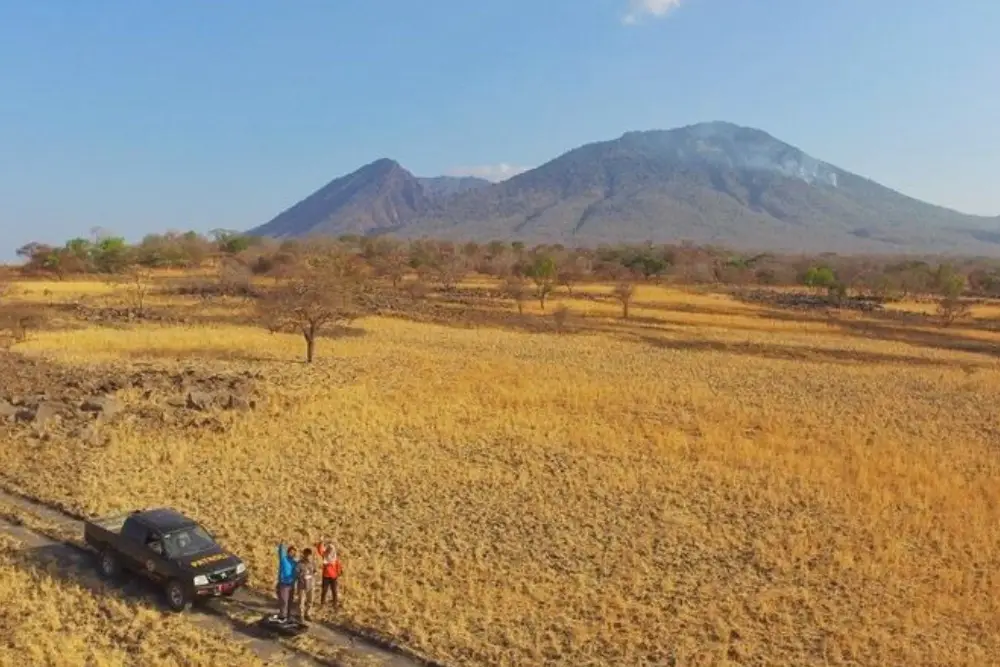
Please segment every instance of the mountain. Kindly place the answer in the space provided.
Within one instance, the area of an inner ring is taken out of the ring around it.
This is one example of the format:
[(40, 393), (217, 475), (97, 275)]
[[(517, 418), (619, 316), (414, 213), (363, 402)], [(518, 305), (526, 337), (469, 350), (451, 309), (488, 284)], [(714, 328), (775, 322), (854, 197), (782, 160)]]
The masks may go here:
[[(400, 237), (426, 236), (459, 240), (503, 239), (576, 245), (625, 242), (674, 242), (685, 240), (758, 250), (903, 253), (948, 252), (1000, 255), (1000, 218), (973, 216), (920, 201), (815, 158), (761, 130), (719, 121), (666, 130), (629, 132), (616, 139), (584, 145), (501, 183), (449, 188), (426, 185), (392, 162), (396, 188), (412, 193), (409, 206), (395, 206), (394, 214), (363, 217), (367, 225), (355, 225), (362, 211), (384, 211), (384, 187), (373, 181), (370, 166), (332, 183), (286, 213), (253, 232), (268, 235), (279, 229), (292, 236), (329, 229), (339, 234), (352, 225), (370, 232), (390, 231)], [(342, 181), (359, 184), (365, 171), (369, 186), (355, 189), (347, 209), (335, 198), (319, 195)]]
[(252, 230), (251, 234), (281, 238), (314, 235), (368, 234), (385, 230), (398, 228), (431, 209), (432, 205), (453, 196), (490, 186), (491, 182), (475, 177), (458, 177), (444, 176), (425, 178), (416, 177), (394, 160), (383, 158), (364, 166), (352, 173), (334, 180), (263, 225)]
[(464, 177), (439, 176), (433, 177), (418, 178), (419, 183), (423, 186), (425, 194), (432, 199), (442, 199), (454, 195), (490, 186), (491, 182), (481, 178), (468, 176)]
[(352, 173), (334, 180), (263, 225), (250, 231), (254, 235), (282, 238), (315, 235), (367, 234), (375, 230), (399, 227), (430, 208), (431, 202), (419, 180), (393, 160), (383, 158), (364, 166)]

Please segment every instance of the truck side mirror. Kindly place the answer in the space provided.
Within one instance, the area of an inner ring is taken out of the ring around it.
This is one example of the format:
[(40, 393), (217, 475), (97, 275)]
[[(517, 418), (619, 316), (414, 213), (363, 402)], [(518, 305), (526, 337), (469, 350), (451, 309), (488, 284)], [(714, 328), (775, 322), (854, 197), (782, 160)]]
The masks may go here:
[(163, 553), (163, 547), (162, 542), (158, 541), (149, 542), (149, 546), (151, 550), (160, 555), (164, 554)]

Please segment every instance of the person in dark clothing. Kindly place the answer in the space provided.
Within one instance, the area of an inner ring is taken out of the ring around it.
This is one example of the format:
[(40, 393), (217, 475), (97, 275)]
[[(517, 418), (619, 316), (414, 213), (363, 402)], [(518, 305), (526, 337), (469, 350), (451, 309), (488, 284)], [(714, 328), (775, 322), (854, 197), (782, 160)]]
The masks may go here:
[(277, 594), (279, 605), (279, 620), (284, 621), (289, 620), (293, 602), (295, 585), (297, 580), (298, 563), (295, 558), (297, 552), (295, 547), (288, 547), (283, 543), (278, 545), (278, 571)]

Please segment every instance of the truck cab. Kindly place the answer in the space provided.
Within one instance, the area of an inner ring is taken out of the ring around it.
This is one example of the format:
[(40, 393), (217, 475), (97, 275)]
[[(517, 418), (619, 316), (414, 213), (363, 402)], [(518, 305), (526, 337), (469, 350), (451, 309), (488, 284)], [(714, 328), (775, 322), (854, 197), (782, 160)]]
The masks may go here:
[(101, 572), (110, 578), (125, 570), (148, 579), (164, 588), (169, 606), (176, 611), (185, 610), (196, 600), (218, 596), (229, 596), (246, 583), (248, 576), (247, 569), (242, 560), (219, 545), (211, 534), (195, 521), (175, 510), (161, 508), (129, 513), (85, 522), (85, 541), (99, 552)]

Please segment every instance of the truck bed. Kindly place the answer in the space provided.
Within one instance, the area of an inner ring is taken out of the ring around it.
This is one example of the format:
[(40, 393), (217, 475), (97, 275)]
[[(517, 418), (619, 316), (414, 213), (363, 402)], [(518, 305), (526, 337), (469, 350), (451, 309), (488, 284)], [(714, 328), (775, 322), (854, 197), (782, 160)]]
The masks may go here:
[(131, 513), (127, 512), (84, 521), (84, 541), (89, 545), (98, 549), (104, 546), (115, 543), (120, 535), (124, 524)]
[(131, 512), (126, 512), (91, 520), (86, 520), (85, 524), (91, 524), (111, 533), (120, 533), (126, 519), (130, 516)]

